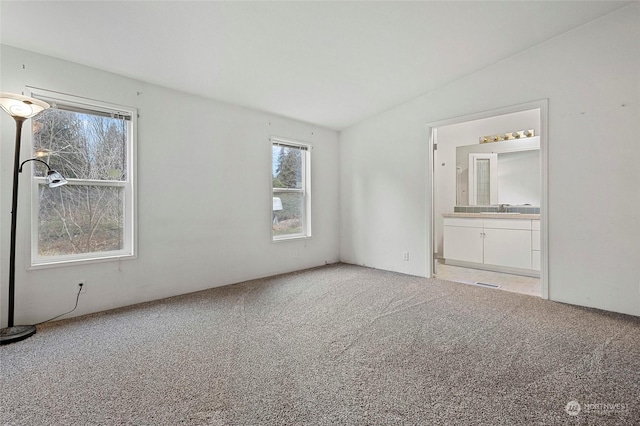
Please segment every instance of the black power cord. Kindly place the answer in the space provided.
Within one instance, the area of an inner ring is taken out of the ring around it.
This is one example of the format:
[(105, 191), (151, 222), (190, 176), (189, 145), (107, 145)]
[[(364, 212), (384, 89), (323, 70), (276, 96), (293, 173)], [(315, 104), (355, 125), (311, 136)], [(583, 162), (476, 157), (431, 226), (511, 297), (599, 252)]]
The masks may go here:
[(33, 325), (40, 325), (47, 322), (51, 321), (60, 317), (68, 314), (72, 312), (77, 308), (80, 295), (83, 287), (83, 283), (79, 283), (79, 289), (77, 295), (75, 305), (73, 309), (69, 311), (56, 316), (47, 320), (41, 322)]

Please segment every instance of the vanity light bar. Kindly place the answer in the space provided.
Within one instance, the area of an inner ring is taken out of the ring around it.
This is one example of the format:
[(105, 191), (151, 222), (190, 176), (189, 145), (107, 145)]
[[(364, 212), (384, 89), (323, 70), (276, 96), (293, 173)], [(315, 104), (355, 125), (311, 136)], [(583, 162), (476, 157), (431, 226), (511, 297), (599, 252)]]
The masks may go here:
[(485, 136), (480, 137), (479, 140), (480, 143), (486, 143), (525, 138), (531, 137), (535, 136), (534, 129), (527, 130), (515, 131), (514, 132)]

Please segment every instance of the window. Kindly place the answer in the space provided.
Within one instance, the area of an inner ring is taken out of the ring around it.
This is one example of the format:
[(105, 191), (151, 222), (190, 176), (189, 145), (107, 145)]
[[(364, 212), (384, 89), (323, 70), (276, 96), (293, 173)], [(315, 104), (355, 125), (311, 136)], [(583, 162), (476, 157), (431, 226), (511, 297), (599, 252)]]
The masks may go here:
[(134, 256), (134, 207), (135, 127), (137, 115), (135, 109), (121, 107), (55, 93), (35, 90), (31, 95), (48, 103), (53, 107), (32, 118), (32, 144), (34, 153), (69, 180), (67, 185), (50, 189), (45, 183), (46, 167), (30, 162), (33, 172), (32, 211), (32, 266), (76, 261), (128, 257)]
[(469, 167), (468, 171), (469, 187), (469, 205), (490, 205), (498, 203), (498, 175), (497, 171), (498, 163), (498, 153), (469, 153)]
[(272, 191), (273, 199), (272, 222), (272, 237), (274, 241), (295, 238), (311, 237), (310, 214), (310, 146), (295, 142), (272, 138)]

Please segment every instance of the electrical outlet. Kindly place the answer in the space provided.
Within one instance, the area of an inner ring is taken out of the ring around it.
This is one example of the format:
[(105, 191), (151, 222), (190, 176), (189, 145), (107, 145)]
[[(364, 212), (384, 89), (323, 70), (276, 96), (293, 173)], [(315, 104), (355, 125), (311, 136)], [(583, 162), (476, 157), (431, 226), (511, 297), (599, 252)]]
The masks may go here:
[(80, 294), (82, 294), (86, 293), (87, 289), (87, 285), (86, 280), (81, 280), (83, 281), (78, 281), (76, 289), (76, 292), (79, 288), (80, 290)]
[(409, 261), (409, 253), (408, 251), (404, 251), (403, 254), (403, 260), (405, 261)]

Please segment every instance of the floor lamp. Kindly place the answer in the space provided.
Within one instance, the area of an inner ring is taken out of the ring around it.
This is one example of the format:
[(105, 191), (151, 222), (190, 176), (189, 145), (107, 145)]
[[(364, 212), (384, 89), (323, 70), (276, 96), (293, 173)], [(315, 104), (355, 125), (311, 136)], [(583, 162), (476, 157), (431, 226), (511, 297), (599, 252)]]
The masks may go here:
[(64, 185), (67, 181), (59, 173), (51, 169), (44, 161), (33, 158), (20, 163), (21, 136), (22, 126), (25, 120), (33, 117), (45, 109), (50, 108), (48, 104), (42, 101), (24, 96), (8, 93), (0, 93), (0, 107), (16, 121), (16, 132), (13, 177), (13, 192), (11, 216), (11, 240), (9, 274), (8, 313), (8, 326), (0, 330), (0, 344), (4, 345), (25, 339), (36, 333), (36, 327), (32, 325), (14, 325), (15, 274), (16, 236), (17, 205), (18, 197), (18, 177), (23, 165), (29, 161), (37, 161), (46, 165), (48, 169), (47, 180), (49, 187)]

